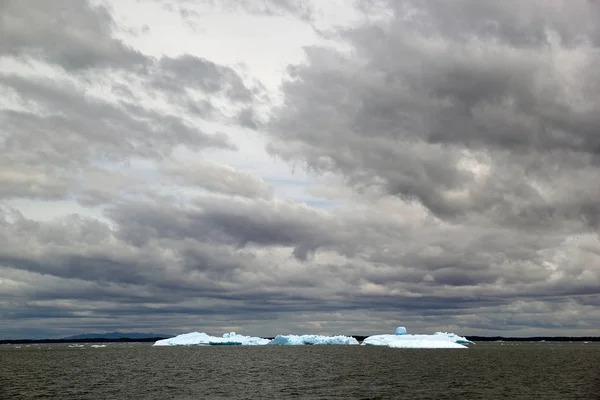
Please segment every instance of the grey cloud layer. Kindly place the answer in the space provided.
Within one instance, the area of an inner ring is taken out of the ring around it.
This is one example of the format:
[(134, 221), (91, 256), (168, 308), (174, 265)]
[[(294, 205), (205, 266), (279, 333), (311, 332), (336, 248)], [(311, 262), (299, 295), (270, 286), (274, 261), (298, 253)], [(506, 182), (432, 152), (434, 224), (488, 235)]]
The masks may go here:
[(179, 183), (185, 186), (196, 186), (207, 189), (212, 192), (221, 193), (228, 195), (238, 195), (246, 197), (270, 198), (272, 195), (272, 188), (263, 180), (251, 174), (235, 170), (234, 168), (223, 165), (198, 162), (189, 160), (188, 161), (172, 160), (164, 163), (161, 169), (165, 174)]
[[(260, 177), (208, 161), (176, 158), (174, 150), (236, 149), (228, 135), (205, 132), (201, 120), (260, 127), (254, 108), (264, 94), (260, 84), (249, 82), (230, 68), (193, 55), (153, 59), (115, 39), (116, 24), (110, 10), (83, 2), (61, 1), (68, 19), (59, 25), (49, 23), (55, 10), (33, 2), (4, 1), (0, 26), (2, 58), (53, 70), (47, 79), (14, 72), (0, 73), (4, 109), (0, 109), (0, 197), (14, 201), (76, 199), (84, 206), (103, 206), (103, 220), (75, 215), (50, 221), (35, 221), (6, 206), (0, 210), (0, 320), (12, 322), (0, 334), (10, 336), (119, 328), (165, 331), (240, 329), (251, 334), (279, 334), (281, 330), (329, 333), (372, 333), (387, 328), (392, 319), (416, 329), (456, 329), (460, 333), (591, 334), (600, 322), (600, 242), (597, 234), (600, 217), (598, 94), (599, 7), (591, 1), (535, 1), (377, 1), (389, 16), (335, 32), (342, 48), (308, 46), (306, 63), (289, 67), (290, 79), (282, 88), (285, 100), (266, 123), (272, 152), (317, 174), (328, 173), (333, 182), (324, 192), (342, 206), (320, 210), (274, 196), (274, 189)], [(272, 1), (267, 8), (307, 16), (305, 3)], [(140, 159), (157, 169), (151, 177), (127, 173), (127, 163)], [(35, 30), (27, 30), (24, 19), (43, 19)], [(111, 92), (103, 96), (90, 89), (100, 82)], [(42, 320), (49, 330), (37, 334)], [(375, 3), (362, 2), (367, 12)]]
[[(141, 313), (155, 313), (158, 319), (174, 313), (194, 315), (217, 314), (235, 316), (243, 312), (253, 312), (261, 318), (288, 313), (334, 313), (367, 310), (388, 315), (399, 315), (408, 320), (427, 319), (428, 323), (462, 323), (471, 329), (497, 329), (490, 324), (497, 320), (485, 315), (490, 310), (511, 320), (522, 309), (536, 317), (539, 324), (556, 324), (552, 312), (526, 311), (533, 303), (556, 309), (567, 306), (582, 314), (596, 303), (597, 270), (590, 273), (589, 264), (598, 261), (597, 243), (592, 238), (569, 245), (559, 234), (536, 237), (518, 236), (517, 232), (490, 227), (478, 229), (476, 236), (473, 226), (457, 227), (421, 218), (388, 218), (400, 204), (378, 203), (359, 213), (317, 211), (289, 202), (209, 197), (190, 207), (182, 208), (164, 203), (140, 202), (115, 206), (108, 215), (116, 226), (112, 229), (98, 221), (76, 217), (52, 223), (35, 222), (9, 212), (4, 212), (0, 233), (2, 244), (0, 263), (10, 272), (5, 276), (16, 281), (19, 289), (2, 294), (24, 313), (40, 313), (55, 300), (64, 299), (63, 313), (74, 318), (82, 304), (92, 308), (89, 317), (92, 322), (106, 313), (130, 318)], [(17, 271), (52, 277), (50, 287), (34, 294), (27, 290), (22, 276)], [(590, 329), (598, 316), (595, 312), (580, 321), (569, 321), (571, 328)], [(543, 264), (564, 252), (569, 256), (554, 271)], [(51, 289), (65, 279), (69, 287), (56, 292)], [(339, 329), (351, 329), (343, 319), (335, 325)], [(526, 324), (520, 321), (504, 329), (515, 330)], [(121, 307), (112, 306), (112, 301), (120, 301)], [(6, 316), (15, 311), (4, 309)], [(31, 296), (26, 303), (18, 301)]]
[[(7, 198), (29, 197), (44, 199), (56, 199), (78, 196), (85, 204), (100, 203), (113, 199), (126, 189), (130, 178), (115, 171), (102, 170), (105, 162), (120, 163), (135, 157), (157, 159), (169, 156), (175, 147), (182, 146), (192, 150), (211, 148), (236, 149), (224, 133), (206, 133), (199, 121), (235, 121), (251, 112), (255, 97), (263, 92), (258, 82), (248, 84), (232, 69), (189, 54), (155, 59), (130, 48), (114, 36), (117, 26), (110, 10), (81, 1), (62, 0), (52, 7), (28, 1), (10, 1), (2, 3), (3, 11), (0, 27), (2, 61), (16, 63), (12, 70), (0, 72), (0, 86), (4, 93), (0, 117), (3, 128), (0, 138), (0, 149), (3, 153), (0, 196)], [(53, 76), (23, 75), (19, 69), (41, 68), (45, 61)], [(103, 176), (102, 187), (93, 185), (93, 181), (82, 177)], [(149, 105), (156, 100), (168, 103), (171, 110)], [(98, 92), (99, 87), (108, 92), (103, 95)]]
[[(464, 296), (481, 301), (526, 297), (560, 302), (571, 296), (593, 296), (600, 269), (598, 231), (600, 216), (600, 188), (596, 182), (600, 172), (598, 152), (600, 121), (597, 116), (598, 94), (598, 3), (582, 1), (516, 2), (467, 1), (383, 1), (378, 4), (391, 10), (390, 18), (338, 31), (338, 40), (347, 47), (309, 47), (306, 64), (289, 67), (290, 78), (283, 88), (286, 104), (274, 112), (270, 125), (271, 151), (291, 161), (304, 163), (311, 171), (340, 173), (353, 188), (366, 192), (376, 191), (422, 207), (451, 228), (447, 231), (438, 227), (430, 234), (449, 233), (439, 244), (409, 247), (406, 241), (390, 252), (371, 244), (372, 260), (395, 266), (375, 282), (389, 288), (410, 278), (401, 274), (402, 266), (411, 266), (423, 276), (418, 291), (441, 297), (447, 287), (465, 286)], [(409, 243), (416, 238), (428, 243), (421, 235), (428, 230), (423, 227), (407, 235)]]
[(205, 6), (209, 5), (213, 8), (233, 12), (237, 12), (241, 11), (247, 13), (259, 15), (291, 15), (306, 20), (314, 19), (314, 11), (310, 1), (296, 0), (267, 0), (259, 2), (248, 0), (206, 0), (199, 4), (193, 0), (185, 0), (177, 2), (172, 2), (166, 1), (163, 6), (166, 10), (179, 13), (184, 20), (192, 20), (197, 14), (193, 7), (200, 5)]
[(0, 6), (2, 17), (0, 21), (0, 35), (3, 39), (0, 43), (0, 53), (16, 56), (38, 58), (57, 64), (68, 70), (80, 70), (101, 67), (130, 67), (135, 64), (141, 66), (148, 60), (142, 54), (126, 46), (111, 35), (116, 27), (109, 10), (102, 6), (92, 6), (88, 1), (68, 0), (61, 0), (57, 2), (39, 2), (32, 0), (4, 0)]
[(384, 192), (420, 202), (435, 214), (446, 219), (476, 213), (506, 224), (536, 225), (559, 224), (566, 219), (579, 219), (595, 230), (598, 225), (598, 187), (589, 181), (598, 173), (598, 128), (600, 124), (596, 110), (600, 99), (594, 83), (598, 81), (597, 37), (598, 33), (598, 5), (591, 2), (532, 2), (522, 9), (517, 2), (419, 2), (389, 2), (394, 15), (391, 20), (340, 31), (339, 38), (352, 48), (351, 53), (318, 47), (308, 48), (308, 63), (290, 69), (291, 78), (284, 88), (288, 104), (275, 113), (271, 130), (278, 139), (272, 145), (272, 151), (291, 160), (302, 160), (315, 169), (343, 173), (353, 185), (380, 186)]

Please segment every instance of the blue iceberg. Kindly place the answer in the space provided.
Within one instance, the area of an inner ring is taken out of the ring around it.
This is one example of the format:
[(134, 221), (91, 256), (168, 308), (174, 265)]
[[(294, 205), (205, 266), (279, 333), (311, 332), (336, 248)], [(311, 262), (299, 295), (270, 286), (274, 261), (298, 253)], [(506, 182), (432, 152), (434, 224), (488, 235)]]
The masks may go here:
[(461, 344), (473, 344), (475, 343), (469, 340), (464, 337), (459, 336), (454, 333), (444, 332), (437, 332), (433, 335), (438, 335), (445, 336), (449, 339), (452, 340), (456, 343)]
[(358, 341), (354, 337), (342, 336), (300, 335), (278, 335), (272, 340), (263, 338), (240, 335), (234, 332), (226, 333), (221, 337), (211, 336), (205, 333), (194, 332), (183, 334), (171, 338), (159, 340), (153, 346), (204, 346), (227, 345), (327, 345), (339, 345), (344, 344), (359, 345)]
[(395, 335), (403, 335), (407, 334), (407, 329), (404, 327), (397, 327), (395, 333)]
[[(234, 332), (225, 333), (222, 337), (212, 336), (205, 333), (191, 332), (155, 342), (153, 346), (198, 346), (233, 345), (252, 346), (275, 345), (358, 345), (359, 343), (354, 337), (341, 335), (335, 336), (309, 335), (278, 335), (272, 340), (264, 338), (240, 335)], [(474, 343), (465, 338), (449, 332), (437, 332), (432, 335), (422, 334), (408, 334), (405, 327), (398, 327), (394, 334), (385, 334), (369, 336), (363, 340), (362, 345), (369, 346), (384, 346), (394, 348), (466, 348), (465, 345)]]
[(358, 345), (359, 343), (356, 339), (352, 337), (340, 335), (336, 336), (306, 335), (277, 335), (273, 340), (268, 343), (270, 345)]
[(182, 334), (171, 338), (159, 340), (153, 344), (156, 346), (199, 346), (222, 345), (265, 345), (269, 343), (270, 339), (240, 335), (234, 332), (226, 333), (221, 337), (211, 336), (205, 333), (193, 332), (192, 333)]
[(402, 327), (398, 327), (394, 335), (389, 334), (373, 335), (364, 339), (362, 345), (373, 346), (385, 346), (393, 348), (467, 348), (466, 344), (472, 344), (474, 343), (465, 338), (452, 333), (444, 332), (437, 332), (432, 335), (422, 334), (407, 334), (406, 328)]

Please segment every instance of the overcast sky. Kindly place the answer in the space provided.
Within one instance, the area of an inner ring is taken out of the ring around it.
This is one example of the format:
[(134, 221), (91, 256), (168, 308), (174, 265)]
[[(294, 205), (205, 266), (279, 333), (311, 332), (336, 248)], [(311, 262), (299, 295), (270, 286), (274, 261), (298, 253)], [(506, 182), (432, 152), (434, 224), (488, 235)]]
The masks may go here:
[(400, 324), (412, 332), (452, 331), (465, 335), (600, 335), (600, 3), (590, 0), (181, 0), (0, 0), (0, 338), (64, 336), (79, 333), (121, 330), (175, 334), (199, 330), (214, 334), (232, 330), (255, 336), (290, 333), (365, 334), (391, 332)]

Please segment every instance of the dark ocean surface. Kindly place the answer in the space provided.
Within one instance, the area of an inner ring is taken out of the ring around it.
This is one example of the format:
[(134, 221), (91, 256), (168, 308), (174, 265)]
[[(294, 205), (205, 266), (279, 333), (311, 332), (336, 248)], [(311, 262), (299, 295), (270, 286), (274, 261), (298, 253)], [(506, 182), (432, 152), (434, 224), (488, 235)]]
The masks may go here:
[(64, 344), (18, 346), (0, 345), (0, 399), (92, 399), (96, 400), (157, 399), (490, 399), (600, 399), (600, 343), (506, 343), (478, 343), (467, 349), (397, 349), (357, 346), (250, 347), (232, 346), (202, 347), (153, 347), (148, 343), (108, 343), (105, 348), (74, 348)]

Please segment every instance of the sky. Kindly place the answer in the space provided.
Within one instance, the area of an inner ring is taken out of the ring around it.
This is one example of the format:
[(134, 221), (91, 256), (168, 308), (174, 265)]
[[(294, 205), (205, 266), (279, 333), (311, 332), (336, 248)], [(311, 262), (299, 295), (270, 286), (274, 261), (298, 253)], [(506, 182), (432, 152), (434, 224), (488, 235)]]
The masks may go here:
[(39, 338), (115, 330), (174, 334), (196, 331), (218, 334), (232, 330), (251, 335), (392, 333), (397, 325), (412, 332), (452, 331), (462, 335), (600, 335), (600, 36), (600, 3), (589, 0), (266, 0), (258, 2), (249, 0), (0, 0), (0, 338)]

